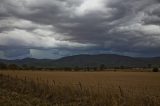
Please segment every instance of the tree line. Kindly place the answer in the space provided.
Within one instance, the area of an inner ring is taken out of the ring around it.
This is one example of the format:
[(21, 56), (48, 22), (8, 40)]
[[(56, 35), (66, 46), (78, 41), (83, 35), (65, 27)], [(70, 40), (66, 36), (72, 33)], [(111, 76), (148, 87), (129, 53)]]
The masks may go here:
[[(103, 64), (98, 65), (100, 66), (91, 67), (86, 65), (87, 66), (81, 67), (76, 66), (74, 67), (53, 67), (55, 68), (51, 67), (52, 68), (46, 67), (41, 67), (29, 66), (25, 64), (21, 65), (13, 64), (8, 64), (0, 62), (0, 69), (3, 70), (49, 70), (53, 71), (51, 70), (55, 71), (53, 70), (57, 71), (55, 70), (71, 71), (105, 71), (107, 69), (116, 69), (114, 70), (119, 69), (132, 69), (133, 67), (122, 66), (111, 68), (113, 67), (108, 67)], [(149, 67), (143, 67), (145, 68), (143, 69), (148, 68), (152, 69), (153, 72), (157, 72), (159, 71), (159, 67), (151, 67), (149, 64)]]
[(0, 69), (3, 70), (8, 70), (6, 69), (11, 70), (57, 70), (72, 71), (78, 71), (82, 70), (87, 71), (93, 71), (102, 70), (102, 71), (106, 69), (105, 65), (103, 64), (102, 64), (98, 67), (88, 67), (90, 66), (80, 67), (77, 66), (73, 67), (54, 67), (56, 68), (50, 67), (52, 68), (46, 67), (40, 67), (30, 66), (25, 64), (21, 65), (13, 64), (8, 64), (0, 62)]

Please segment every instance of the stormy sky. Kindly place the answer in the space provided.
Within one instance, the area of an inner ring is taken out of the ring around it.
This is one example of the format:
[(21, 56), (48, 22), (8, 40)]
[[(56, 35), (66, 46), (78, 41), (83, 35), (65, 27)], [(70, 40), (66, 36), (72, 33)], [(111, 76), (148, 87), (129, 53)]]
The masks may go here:
[(111, 53), (132, 56), (160, 56), (160, 0), (0, 0), (0, 58), (7, 59), (16, 59), (28, 57), (35, 58), (47, 58), (51, 59), (58, 58), (65, 56), (79, 54), (94, 54)]

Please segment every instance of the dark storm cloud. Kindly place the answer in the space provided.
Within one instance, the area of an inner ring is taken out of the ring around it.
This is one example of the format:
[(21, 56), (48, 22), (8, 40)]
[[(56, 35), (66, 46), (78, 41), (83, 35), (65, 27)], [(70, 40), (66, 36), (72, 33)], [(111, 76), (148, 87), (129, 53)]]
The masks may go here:
[(22, 58), (30, 56), (30, 50), (24, 49), (10, 49), (8, 50), (4, 50), (4, 56), (7, 57), (11, 59)]
[[(1, 51), (4, 51), (4, 48), (10, 48), (14, 49), (20, 48), (22, 55), (25, 48), (26, 51), (31, 50), (30, 54), (34, 57), (41, 58), (53, 58), (67, 55), (71, 54), (86, 53), (114, 53), (131, 55), (138, 56), (154, 56), (160, 53), (160, 2), (157, 0), (75, 0), (11, 0), (0, 0), (0, 46)], [(47, 53), (48, 57), (43, 56)], [(65, 51), (62, 54), (61, 51)], [(56, 56), (51, 56), (54, 54)]]

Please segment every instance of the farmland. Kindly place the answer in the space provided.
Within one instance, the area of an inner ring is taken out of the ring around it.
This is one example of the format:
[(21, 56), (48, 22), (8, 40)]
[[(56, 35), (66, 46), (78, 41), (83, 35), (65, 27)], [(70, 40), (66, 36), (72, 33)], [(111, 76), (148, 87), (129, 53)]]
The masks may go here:
[[(21, 95), (19, 99), (29, 98), (36, 98), (36, 102), (38, 106), (41, 104), (41, 106), (45, 105), (50, 106), (54, 105), (61, 106), (99, 106), (97, 105), (104, 106), (142, 106), (156, 106), (160, 105), (160, 73), (146, 72), (66, 72), (34, 71), (1, 71), (1, 84), (5, 86), (0, 87), (1, 91), (7, 92), (16, 92), (17, 95)], [(33, 103), (32, 99), (26, 99), (30, 105)], [(0, 97), (6, 97), (3, 92), (1, 92)], [(23, 103), (24, 105), (27, 103)], [(27, 91), (27, 96), (26, 94)], [(49, 99), (48, 97), (49, 94)]]

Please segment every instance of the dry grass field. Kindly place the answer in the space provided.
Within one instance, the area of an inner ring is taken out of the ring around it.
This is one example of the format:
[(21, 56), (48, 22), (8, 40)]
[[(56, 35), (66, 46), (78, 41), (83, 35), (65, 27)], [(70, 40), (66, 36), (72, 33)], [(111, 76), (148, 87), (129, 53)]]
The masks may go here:
[[(16, 92), (17, 95), (21, 95), (19, 101), (20, 103), (21, 99), (27, 98), (36, 98), (36, 102), (29, 99), (26, 99), (27, 103), (34, 106), (34, 102), (38, 106), (95, 106), (160, 106), (160, 73), (146, 72), (60, 72), (38, 71), (0, 71), (1, 77), (1, 84), (4, 87), (0, 87), (1, 91), (7, 92)], [(0, 98), (4, 98), (7, 96), (2, 92), (0, 94)], [(14, 100), (10, 99), (8, 95), (11, 103)], [(25, 102), (21, 104), (27, 104)], [(17, 104), (14, 106), (18, 106)]]

